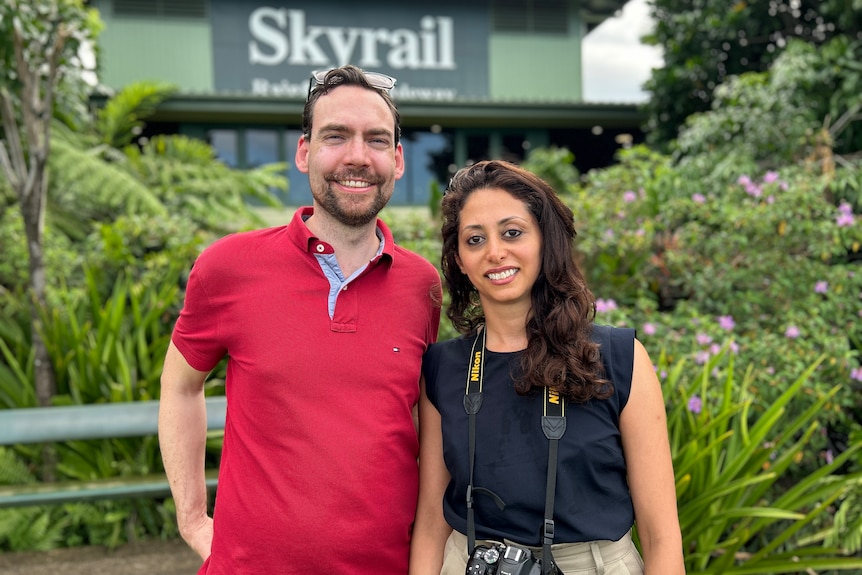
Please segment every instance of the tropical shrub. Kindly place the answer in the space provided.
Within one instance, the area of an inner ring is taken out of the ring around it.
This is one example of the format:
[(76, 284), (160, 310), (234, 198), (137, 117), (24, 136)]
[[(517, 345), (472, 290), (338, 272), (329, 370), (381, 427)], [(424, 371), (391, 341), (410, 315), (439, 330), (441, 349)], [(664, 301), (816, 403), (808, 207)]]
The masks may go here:
[[(757, 389), (751, 385), (751, 368), (739, 373), (735, 368), (735, 357), (726, 344), (721, 352), (712, 356), (699, 370), (680, 360), (670, 364), (664, 355), (657, 365), (663, 376), (663, 391), (667, 402), (668, 426), (676, 477), (680, 523), (683, 535), (687, 573), (709, 574), (790, 573), (862, 569), (862, 557), (851, 555), (859, 546), (862, 514), (853, 508), (862, 485), (862, 471), (846, 473), (847, 464), (859, 459), (862, 443), (857, 442), (835, 457), (823, 459), (805, 447), (823, 431), (823, 414), (840, 387), (835, 386), (800, 413), (788, 408), (815, 372), (823, 357), (814, 362), (768, 404), (757, 401)], [(853, 515), (848, 530), (844, 524), (837, 531), (847, 539), (835, 535), (834, 508)], [(811, 472), (802, 477), (791, 471), (807, 458)]]
[[(40, 330), (57, 377), (53, 405), (158, 399), (159, 379), (173, 324), (181, 306), (186, 276), (199, 250), (215, 237), (263, 222), (244, 201), (251, 196), (272, 203), (271, 188), (287, 188), (282, 166), (272, 165), (245, 172), (225, 167), (206, 144), (179, 137), (154, 138), (138, 146), (126, 143), (122, 122), (102, 114), (98, 126), (107, 132), (75, 132), (58, 125), (50, 167), (52, 171), (45, 244), (48, 273), (47, 306), (39, 309)], [(39, 549), (78, 544), (115, 544), (138, 537), (176, 537), (175, 512), (170, 499), (118, 501), (0, 510), (0, 549)], [(34, 361), (29, 331), (30, 311), (25, 294), (27, 268), (21, 224), (9, 210), (0, 212), (0, 239), (3, 243), (0, 279), (0, 407), (34, 407)], [(162, 464), (156, 437), (60, 443), (52, 447), (51, 474), (56, 480), (116, 477), (161, 472)], [(41, 478), (46, 468), (39, 446), (18, 446), (0, 453), (0, 482), (23, 483)], [(122, 105), (105, 109), (136, 122), (139, 116), (133, 110), (146, 110), (163, 91), (132, 88), (122, 96)], [(207, 393), (222, 393), (224, 365), (217, 367), (207, 385)], [(219, 456), (220, 437), (209, 440), (210, 458)]]
[[(42, 318), (45, 340), (57, 373), (58, 390), (54, 400), (57, 405), (150, 400), (159, 397), (159, 380), (171, 330), (181, 303), (181, 283), (187, 268), (179, 258), (160, 270), (135, 279), (119, 273), (111, 290), (105, 293), (102, 270), (87, 268), (85, 298), (74, 292)], [(124, 500), (0, 510), (0, 548), (16, 550), (87, 544), (113, 545), (143, 537), (176, 537), (175, 508), (170, 500), (148, 500)], [(156, 436), (105, 440), (59, 442), (53, 447), (57, 462), (55, 473), (57, 480), (87, 480), (159, 473), (163, 468)], [(19, 342), (13, 345), (0, 336), (0, 401), (3, 407), (31, 407), (37, 405), (32, 383), (32, 363), (26, 337), (26, 308), (20, 312)], [(0, 450), (0, 483), (21, 484), (35, 481), (41, 476), (40, 445)], [(224, 366), (218, 367), (207, 384), (206, 393), (223, 393)], [(219, 436), (208, 442), (208, 458), (217, 459), (221, 445)]]

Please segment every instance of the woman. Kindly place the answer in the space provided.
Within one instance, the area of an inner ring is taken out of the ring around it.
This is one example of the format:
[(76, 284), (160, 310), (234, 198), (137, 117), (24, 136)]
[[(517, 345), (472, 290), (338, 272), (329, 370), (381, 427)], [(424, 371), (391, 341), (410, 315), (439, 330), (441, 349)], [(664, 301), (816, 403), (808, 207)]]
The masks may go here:
[[(673, 474), (662, 394), (652, 362), (633, 330), (594, 325), (595, 301), (575, 263), (573, 215), (544, 180), (506, 161), (484, 161), (458, 171), (443, 198), (443, 272), (451, 298), (447, 314), (463, 337), (432, 345), (425, 354), (420, 402), (420, 494), (411, 546), (410, 574), (464, 575), (468, 562), (469, 526), (473, 523), (477, 545), (491, 546), (491, 540), (526, 547), (542, 563), (542, 545), (552, 539), (551, 559), (563, 573), (676, 575), (684, 571)], [(565, 430), (554, 451), (541, 426), (543, 408), (555, 391), (565, 399)], [(470, 449), (465, 394), (476, 380), (482, 380), (481, 404), (475, 416), (474, 450)], [(553, 450), (556, 454), (552, 529), (545, 531), (547, 478)], [(643, 559), (631, 541), (631, 528), (636, 519)], [(472, 522), (468, 516), (467, 491), (472, 494)], [(496, 566), (482, 556), (492, 574)]]

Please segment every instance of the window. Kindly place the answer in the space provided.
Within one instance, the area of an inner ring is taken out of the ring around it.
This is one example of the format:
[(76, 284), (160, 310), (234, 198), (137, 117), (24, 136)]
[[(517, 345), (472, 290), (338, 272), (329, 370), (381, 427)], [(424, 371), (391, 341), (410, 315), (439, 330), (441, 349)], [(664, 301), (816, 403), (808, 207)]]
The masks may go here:
[(548, 33), (568, 34), (569, 17), (566, 0), (492, 0), (493, 27), (494, 31), (503, 32)]
[(113, 7), (114, 16), (151, 17), (170, 17), (203, 18), (207, 17), (206, 0), (114, 0)]
[(235, 168), (239, 167), (239, 155), (238, 134), (236, 130), (222, 129), (212, 129), (207, 132), (207, 141), (216, 150), (217, 158), (230, 167)]

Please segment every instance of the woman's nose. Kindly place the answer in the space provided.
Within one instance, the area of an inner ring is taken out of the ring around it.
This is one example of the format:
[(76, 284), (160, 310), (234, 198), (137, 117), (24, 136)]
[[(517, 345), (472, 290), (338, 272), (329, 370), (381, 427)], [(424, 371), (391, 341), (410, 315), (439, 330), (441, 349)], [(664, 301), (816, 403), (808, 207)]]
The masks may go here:
[(507, 251), (503, 242), (498, 239), (489, 239), (487, 246), (487, 256), (490, 261), (499, 262), (505, 258)]

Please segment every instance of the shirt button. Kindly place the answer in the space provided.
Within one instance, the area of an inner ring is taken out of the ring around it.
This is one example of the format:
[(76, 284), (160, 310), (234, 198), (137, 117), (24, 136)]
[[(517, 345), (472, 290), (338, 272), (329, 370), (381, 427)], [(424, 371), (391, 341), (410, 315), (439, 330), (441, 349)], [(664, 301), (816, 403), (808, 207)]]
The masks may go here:
[(317, 244), (316, 247), (317, 252), (322, 253), (325, 251), (325, 246), (322, 244)]

